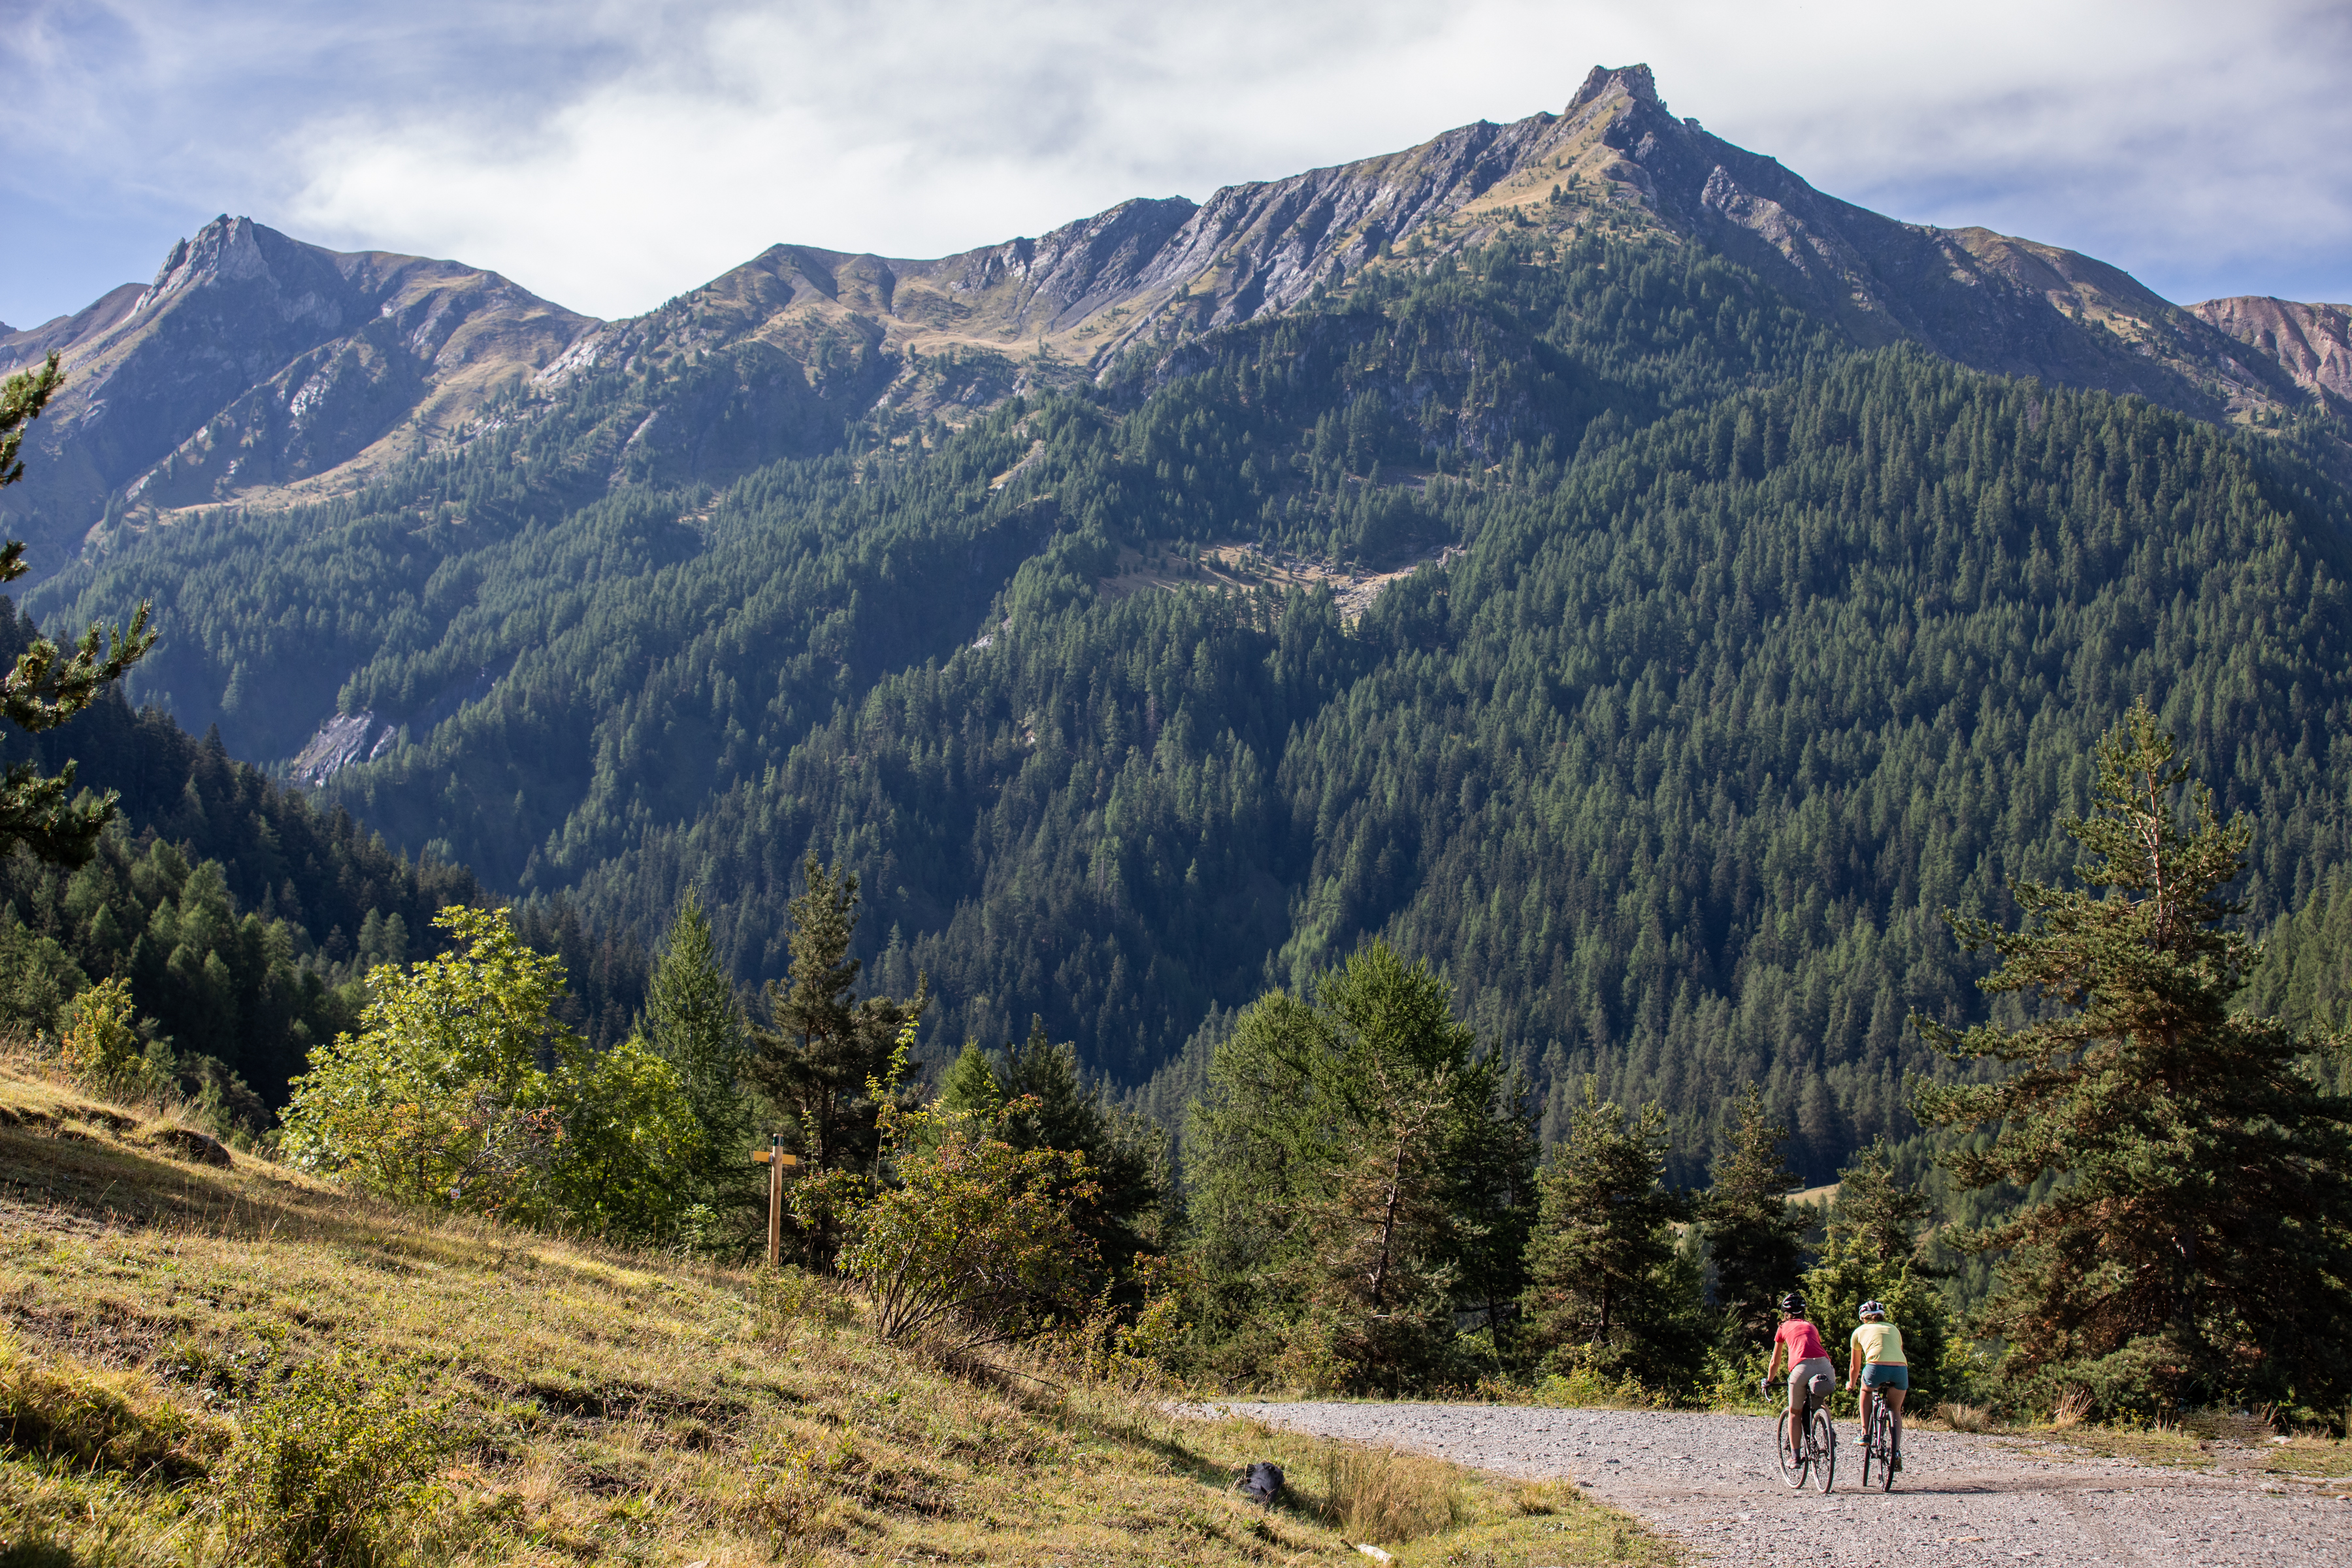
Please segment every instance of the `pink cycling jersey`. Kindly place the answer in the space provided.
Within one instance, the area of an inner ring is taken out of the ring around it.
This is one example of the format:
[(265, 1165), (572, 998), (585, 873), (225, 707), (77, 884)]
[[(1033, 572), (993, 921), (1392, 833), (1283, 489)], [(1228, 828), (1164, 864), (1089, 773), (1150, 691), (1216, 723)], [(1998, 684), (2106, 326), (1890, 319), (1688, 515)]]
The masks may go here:
[(1776, 1333), (1776, 1342), (1786, 1346), (1792, 1367), (1798, 1362), (1827, 1358), (1827, 1352), (1816, 1327), (1810, 1321), (1801, 1319), (1792, 1319), (1782, 1323)]

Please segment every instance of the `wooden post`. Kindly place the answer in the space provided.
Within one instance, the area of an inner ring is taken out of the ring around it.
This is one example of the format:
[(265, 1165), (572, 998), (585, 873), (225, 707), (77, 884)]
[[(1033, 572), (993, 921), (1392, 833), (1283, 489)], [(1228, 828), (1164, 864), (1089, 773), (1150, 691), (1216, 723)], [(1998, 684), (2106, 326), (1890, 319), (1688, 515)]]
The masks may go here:
[(754, 1152), (751, 1157), (753, 1163), (768, 1164), (770, 1172), (767, 1263), (772, 1271), (780, 1266), (783, 1174), (789, 1169), (797, 1168), (797, 1158), (782, 1152), (782, 1134), (772, 1132), (771, 1148)]
[(772, 1134), (770, 1153), (769, 1206), (767, 1263), (772, 1271), (779, 1268), (781, 1258), (781, 1230), (783, 1161), (782, 1157), (782, 1135)]

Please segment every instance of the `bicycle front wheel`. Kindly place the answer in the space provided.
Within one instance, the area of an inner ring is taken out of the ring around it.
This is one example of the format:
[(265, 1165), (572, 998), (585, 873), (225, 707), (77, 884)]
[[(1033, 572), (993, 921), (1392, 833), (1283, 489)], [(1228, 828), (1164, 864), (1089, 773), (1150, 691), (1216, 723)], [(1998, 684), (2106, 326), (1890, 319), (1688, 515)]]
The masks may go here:
[(1811, 1415), (1812, 1479), (1819, 1492), (1825, 1495), (1831, 1491), (1833, 1480), (1836, 1444), (1834, 1428), (1826, 1409), (1816, 1409)]
[(1785, 1482), (1790, 1489), (1801, 1489), (1805, 1482), (1808, 1466), (1804, 1456), (1791, 1437), (1791, 1422), (1785, 1410), (1775, 1421), (1776, 1443), (1780, 1466)]

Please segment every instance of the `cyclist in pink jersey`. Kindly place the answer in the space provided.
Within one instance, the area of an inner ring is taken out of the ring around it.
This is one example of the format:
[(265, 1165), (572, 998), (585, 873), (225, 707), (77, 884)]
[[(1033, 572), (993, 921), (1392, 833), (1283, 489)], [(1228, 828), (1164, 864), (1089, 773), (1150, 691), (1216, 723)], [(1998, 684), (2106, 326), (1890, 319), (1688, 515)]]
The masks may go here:
[(1785, 1318), (1772, 1341), (1762, 1386), (1768, 1394), (1784, 1351), (1789, 1360), (1789, 1442), (1796, 1447), (1811, 1404), (1810, 1382), (1817, 1374), (1835, 1381), (1834, 1368), (1816, 1326), (1804, 1317), (1804, 1302), (1793, 1293), (1781, 1297), (1778, 1307)]

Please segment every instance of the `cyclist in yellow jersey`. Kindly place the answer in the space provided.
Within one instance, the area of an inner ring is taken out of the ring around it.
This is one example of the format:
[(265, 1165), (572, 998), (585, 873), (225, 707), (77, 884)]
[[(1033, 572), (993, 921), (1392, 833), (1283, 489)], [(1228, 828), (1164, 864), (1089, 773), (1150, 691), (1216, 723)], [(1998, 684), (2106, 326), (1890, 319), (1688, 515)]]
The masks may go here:
[(1907, 1363), (1899, 1329), (1886, 1321), (1883, 1304), (1874, 1300), (1864, 1302), (1858, 1312), (1862, 1321), (1851, 1337), (1848, 1389), (1860, 1388), (1860, 1417), (1865, 1434), (1869, 1429), (1872, 1397), (1885, 1398), (1892, 1414), (1895, 1452), (1892, 1468), (1898, 1471), (1903, 1468), (1900, 1451), (1903, 1409), (1908, 1388)]

